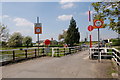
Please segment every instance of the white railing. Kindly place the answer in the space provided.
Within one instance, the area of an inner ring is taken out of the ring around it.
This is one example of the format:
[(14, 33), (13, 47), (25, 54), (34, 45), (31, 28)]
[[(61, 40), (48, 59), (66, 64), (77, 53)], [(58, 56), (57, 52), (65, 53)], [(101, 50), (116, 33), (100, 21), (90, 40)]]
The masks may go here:
[(89, 57), (90, 59), (94, 59), (94, 57), (98, 57), (100, 60), (101, 62), (101, 58), (102, 56), (105, 57), (109, 57), (114, 58), (114, 59), (119, 66), (120, 66), (120, 51), (114, 48), (99, 48), (99, 50), (98, 52), (98, 48), (90, 48), (89, 51)]

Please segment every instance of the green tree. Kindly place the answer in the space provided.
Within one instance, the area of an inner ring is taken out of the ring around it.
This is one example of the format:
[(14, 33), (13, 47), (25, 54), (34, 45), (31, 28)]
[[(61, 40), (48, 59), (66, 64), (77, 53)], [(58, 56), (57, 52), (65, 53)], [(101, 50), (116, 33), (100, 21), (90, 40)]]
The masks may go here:
[(92, 3), (92, 7), (93, 5), (95, 12), (96, 10), (96, 16), (95, 14), (94, 19), (98, 19), (109, 20), (109, 22), (103, 26), (108, 26), (110, 30), (111, 28), (112, 30), (118, 32), (116, 33), (120, 34), (120, 1), (116, 1), (118, 2), (100, 2)]
[(32, 38), (29, 36), (27, 36), (23, 38), (23, 45), (24, 43), (26, 47), (27, 45), (27, 47), (32, 44)]
[(75, 43), (79, 43), (80, 35), (79, 31), (78, 33), (78, 28), (76, 26), (76, 22), (73, 18), (73, 16), (70, 21), (70, 23), (69, 27), (67, 31), (67, 34), (65, 38), (65, 43), (69, 44), (71, 46), (75, 45), (73, 44)]
[(7, 26), (6, 27), (3, 23), (3, 26), (0, 22), (0, 41), (2, 41), (6, 42), (8, 39), (9, 35), (8, 31)]
[(20, 34), (22, 33), (16, 32), (14, 33), (10, 36), (10, 37), (8, 41), (8, 45), (11, 47), (17, 47), (22, 46), (22, 42), (23, 36)]
[(64, 42), (64, 40), (67, 35), (67, 30), (63, 30), (63, 33), (61, 34), (59, 34), (58, 39), (59, 40), (63, 39)]

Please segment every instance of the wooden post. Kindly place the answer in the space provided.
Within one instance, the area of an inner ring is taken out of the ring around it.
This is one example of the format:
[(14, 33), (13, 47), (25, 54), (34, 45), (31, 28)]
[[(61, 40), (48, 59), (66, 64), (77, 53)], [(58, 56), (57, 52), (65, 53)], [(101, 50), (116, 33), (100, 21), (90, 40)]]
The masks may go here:
[(37, 57), (36, 52), (36, 48), (35, 51), (35, 57)]
[(27, 59), (27, 50), (25, 50), (25, 56)]
[(59, 48), (57, 48), (57, 57), (59, 57)]
[(15, 51), (13, 49), (13, 61), (15, 61)]
[(69, 52), (71, 55), (71, 48), (69, 48)]
[(42, 50), (42, 55), (44, 55), (44, 47)]
[(65, 52), (65, 47), (64, 50), (64, 57), (66, 55)]

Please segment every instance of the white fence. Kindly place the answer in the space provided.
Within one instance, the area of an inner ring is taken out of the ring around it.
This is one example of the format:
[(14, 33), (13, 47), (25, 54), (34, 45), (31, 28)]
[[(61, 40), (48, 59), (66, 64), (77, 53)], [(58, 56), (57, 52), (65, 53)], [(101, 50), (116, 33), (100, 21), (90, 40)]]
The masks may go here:
[(119, 66), (120, 66), (120, 51), (114, 48), (99, 48), (99, 50), (98, 52), (98, 48), (90, 48), (89, 51), (89, 57), (90, 59), (94, 59), (95, 57), (99, 58), (100, 62), (101, 61), (101, 57), (109, 57), (114, 58), (114, 59)]

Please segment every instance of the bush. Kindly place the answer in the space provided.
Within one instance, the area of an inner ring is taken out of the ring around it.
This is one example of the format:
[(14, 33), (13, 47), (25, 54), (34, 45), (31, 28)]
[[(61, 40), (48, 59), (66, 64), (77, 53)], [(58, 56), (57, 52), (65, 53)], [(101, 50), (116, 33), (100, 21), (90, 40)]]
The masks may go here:
[(112, 42), (112, 46), (120, 46), (120, 39), (113, 39), (111, 40)]

